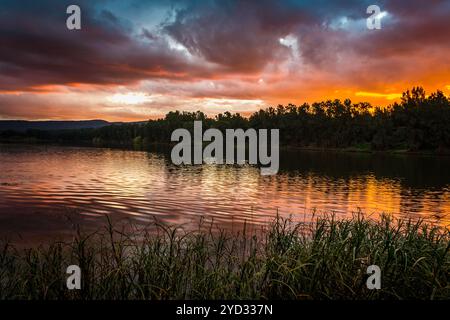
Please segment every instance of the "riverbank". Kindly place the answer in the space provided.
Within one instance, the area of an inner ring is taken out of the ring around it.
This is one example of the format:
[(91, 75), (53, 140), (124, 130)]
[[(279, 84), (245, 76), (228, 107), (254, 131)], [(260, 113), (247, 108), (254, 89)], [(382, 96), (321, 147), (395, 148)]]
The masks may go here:
[[(116, 229), (110, 224), (105, 232), (79, 236), (71, 242), (55, 242), (48, 246), (24, 250), (16, 249), (4, 243), (0, 251), (0, 299), (253, 299), (450, 299), (450, 236), (447, 230), (421, 222), (397, 220), (386, 216), (376, 221), (357, 215), (350, 219), (336, 220), (333, 216), (319, 217), (312, 223), (295, 223), (278, 217), (269, 227), (257, 232), (248, 230), (237, 233), (230, 233), (214, 227), (200, 229), (196, 232), (185, 232), (177, 226), (166, 226), (155, 222), (156, 231), (137, 230), (125, 232)], [(66, 285), (66, 267), (74, 264), (80, 266), (82, 274), (82, 290), (67, 290)], [(368, 268), (372, 264), (381, 268), (381, 289), (369, 290), (366, 285)]]
[(374, 150), (369, 147), (371, 146), (364, 145), (356, 146), (341, 148), (321, 147), (309, 146), (300, 146), (291, 145), (287, 146), (281, 146), (280, 148), (283, 150), (291, 150), (323, 152), (336, 152), (355, 153), (378, 154), (387, 154), (410, 155), (423, 155), (446, 156), (450, 156), (450, 150), (446, 149), (428, 150), (420, 150), (398, 149)]
[[(173, 142), (163, 143), (161, 142), (153, 142), (143, 145), (142, 142), (137, 144), (131, 142), (127, 143), (107, 142), (95, 143), (91, 141), (85, 141), (69, 142), (65, 141), (61, 142), (50, 140), (42, 140), (30, 138), (25, 139), (0, 139), (0, 143), (9, 144), (25, 144), (69, 146), (82, 147), (107, 148), (111, 148), (131, 150), (142, 151), (169, 150), (177, 143)], [(419, 150), (397, 149), (375, 150), (371, 149), (370, 146), (364, 145), (341, 148), (321, 147), (311, 146), (281, 145), (279, 149), (287, 151), (300, 151), (323, 152), (363, 153), (366, 154), (386, 154), (409, 155), (445, 156), (450, 156), (450, 150), (445, 148), (434, 150)], [(209, 143), (204, 143), (205, 147)]]

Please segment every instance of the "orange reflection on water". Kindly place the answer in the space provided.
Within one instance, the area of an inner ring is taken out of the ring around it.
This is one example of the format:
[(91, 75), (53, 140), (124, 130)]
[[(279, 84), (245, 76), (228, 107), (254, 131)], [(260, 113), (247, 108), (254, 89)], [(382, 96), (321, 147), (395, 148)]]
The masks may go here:
[(116, 217), (129, 217), (138, 221), (151, 221), (154, 217), (167, 222), (196, 226), (200, 217), (212, 219), (224, 227), (246, 221), (253, 224), (264, 224), (272, 220), (277, 213), (300, 220), (311, 218), (314, 210), (319, 213), (335, 213), (337, 217), (349, 217), (358, 210), (375, 217), (383, 212), (406, 218), (422, 218), (445, 226), (449, 226), (450, 198), (449, 176), (440, 169), (448, 167), (449, 158), (378, 158), (374, 156), (340, 155), (313, 153), (301, 153), (293, 155), (281, 155), (282, 164), (280, 173), (275, 176), (261, 176), (258, 168), (250, 166), (230, 166), (212, 165), (176, 167), (171, 164), (170, 159), (163, 154), (118, 150), (86, 148), (0, 145), (0, 162), (2, 174), (0, 180), (0, 218), (8, 220), (9, 225), (22, 226), (25, 212), (28, 219), (39, 222), (27, 227), (45, 229), (54, 227), (53, 219), (69, 211), (76, 212), (82, 221), (92, 221), (106, 214)]

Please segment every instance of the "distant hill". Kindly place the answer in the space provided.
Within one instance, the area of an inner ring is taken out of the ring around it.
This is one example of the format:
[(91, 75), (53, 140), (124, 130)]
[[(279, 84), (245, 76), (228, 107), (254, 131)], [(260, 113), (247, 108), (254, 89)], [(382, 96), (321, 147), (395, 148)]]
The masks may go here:
[(24, 132), (30, 129), (45, 130), (49, 131), (50, 130), (80, 129), (89, 128), (98, 128), (114, 124), (120, 124), (115, 122), (114, 123), (102, 120), (96, 120), (74, 121), (34, 121), (12, 120), (0, 120), (0, 131), (12, 130), (18, 132)]

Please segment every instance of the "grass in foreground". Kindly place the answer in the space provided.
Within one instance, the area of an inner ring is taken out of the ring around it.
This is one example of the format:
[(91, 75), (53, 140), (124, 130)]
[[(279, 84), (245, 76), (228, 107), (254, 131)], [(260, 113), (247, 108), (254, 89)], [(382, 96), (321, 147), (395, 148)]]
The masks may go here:
[[(213, 228), (199, 232), (185, 232), (175, 227), (168, 227), (155, 223), (158, 232), (137, 231), (123, 232), (109, 225), (107, 231), (79, 237), (70, 243), (56, 242), (48, 246), (25, 250), (16, 249), (5, 243), (0, 251), (0, 299), (450, 299), (450, 236), (448, 231), (422, 222), (403, 221), (384, 216), (377, 222), (358, 215), (349, 220), (335, 220), (333, 216), (317, 218), (313, 223), (294, 223), (289, 220), (278, 218), (265, 230), (254, 234), (243, 232), (235, 234)], [(69, 291), (66, 287), (66, 267), (72, 264), (80, 265), (82, 272), (82, 289)], [(366, 288), (367, 266), (377, 264), (382, 270), (380, 290), (370, 290)]]

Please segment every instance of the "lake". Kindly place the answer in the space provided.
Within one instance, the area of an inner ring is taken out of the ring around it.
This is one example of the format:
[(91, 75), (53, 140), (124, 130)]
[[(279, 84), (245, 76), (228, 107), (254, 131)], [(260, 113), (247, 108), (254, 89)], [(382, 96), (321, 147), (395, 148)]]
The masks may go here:
[(0, 144), (0, 236), (17, 237), (30, 241), (70, 233), (76, 224), (92, 227), (98, 225), (106, 213), (115, 219), (130, 218), (137, 222), (153, 221), (154, 217), (165, 223), (183, 224), (188, 228), (195, 228), (202, 216), (207, 222), (212, 220), (223, 228), (238, 228), (244, 221), (251, 225), (261, 225), (269, 222), (278, 214), (301, 220), (311, 219), (313, 213), (333, 213), (338, 217), (348, 217), (358, 210), (375, 217), (381, 213), (389, 213), (401, 217), (421, 218), (448, 227), (450, 220), (450, 157), (357, 153), (297, 151), (281, 151), (280, 156), (280, 172), (274, 176), (261, 176), (259, 168), (250, 165), (238, 166), (213, 165), (189, 166), (176, 166), (171, 163), (168, 152), (148, 152), (101, 148)]

